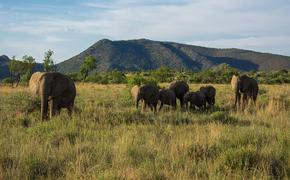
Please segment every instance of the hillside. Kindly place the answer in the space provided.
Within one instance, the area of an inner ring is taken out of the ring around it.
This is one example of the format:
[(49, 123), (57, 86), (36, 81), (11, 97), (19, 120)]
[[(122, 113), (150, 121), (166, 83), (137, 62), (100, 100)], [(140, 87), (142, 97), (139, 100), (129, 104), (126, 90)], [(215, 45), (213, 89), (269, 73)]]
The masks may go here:
[[(9, 71), (8, 64), (10, 60), (8, 56), (4, 55), (0, 56), (0, 80), (4, 78), (9, 77), (9, 73), (10, 75)], [(37, 71), (43, 71), (43, 67), (42, 64), (38, 63), (37, 62), (33, 70), (34, 72)]]
[(0, 56), (0, 79), (2, 79), (9, 76), (9, 74), (8, 63), (10, 59), (5, 55), (1, 55), (3, 56)]
[(196, 71), (206, 69), (222, 63), (226, 63), (235, 68), (245, 71), (260, 70), (264, 71), (286, 69), (290, 69), (290, 57), (266, 53), (261, 53), (252, 51), (236, 49), (219, 49), (202, 47), (171, 42), (163, 42), (144, 39), (123, 41), (113, 41), (106, 39), (104, 39), (99, 41), (84, 51), (77, 55), (59, 64), (58, 65), (58, 70), (65, 73), (72, 72), (77, 72), (85, 57), (92, 54), (99, 62), (98, 71), (109, 71), (115, 69), (123, 71), (131, 71), (155, 69), (164, 66), (176, 69), (187, 69)]

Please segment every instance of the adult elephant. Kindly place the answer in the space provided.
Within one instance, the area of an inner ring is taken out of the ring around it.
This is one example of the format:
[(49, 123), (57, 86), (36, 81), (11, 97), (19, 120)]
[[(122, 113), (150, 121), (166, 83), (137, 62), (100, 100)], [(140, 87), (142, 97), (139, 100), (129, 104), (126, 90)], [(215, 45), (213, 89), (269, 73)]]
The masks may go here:
[(254, 104), (256, 104), (256, 101), (259, 89), (258, 84), (256, 80), (245, 75), (243, 75), (240, 77), (234, 75), (232, 78), (231, 83), (232, 89), (234, 90), (235, 94), (235, 107), (237, 107), (237, 103), (240, 107), (240, 102), (241, 96), (243, 96), (242, 101), (242, 108), (245, 107), (246, 104), (248, 104), (248, 100), (249, 98), (253, 100)]
[(184, 101), (183, 103), (183, 98), (185, 94), (189, 91), (189, 87), (187, 83), (183, 81), (174, 81), (176, 82), (172, 82), (169, 86), (169, 90), (170, 89), (175, 93), (177, 100), (178, 98), (180, 102), (180, 106), (183, 107)]
[(214, 106), (215, 102), (216, 89), (211, 85), (207, 85), (207, 86), (200, 87), (200, 91), (204, 93), (206, 100), (207, 104), (210, 106)]
[(145, 109), (147, 105), (151, 108), (152, 111), (153, 109), (155, 113), (157, 109), (157, 107), (159, 91), (158, 87), (154, 85), (148, 84), (147, 84), (139, 87), (139, 89), (136, 100), (136, 108), (138, 108), (139, 101), (142, 100), (143, 100), (145, 105)]
[(57, 72), (45, 72), (43, 73), (39, 72), (35, 72), (31, 77), (29, 83), (29, 87), (31, 92), (35, 95), (40, 96), (41, 102), (41, 116), (42, 120), (48, 118), (48, 104), (50, 101), (50, 118), (56, 114), (60, 113), (61, 108), (67, 108), (70, 116), (74, 106), (74, 102), (76, 94), (76, 88), (74, 82), (67, 76)]

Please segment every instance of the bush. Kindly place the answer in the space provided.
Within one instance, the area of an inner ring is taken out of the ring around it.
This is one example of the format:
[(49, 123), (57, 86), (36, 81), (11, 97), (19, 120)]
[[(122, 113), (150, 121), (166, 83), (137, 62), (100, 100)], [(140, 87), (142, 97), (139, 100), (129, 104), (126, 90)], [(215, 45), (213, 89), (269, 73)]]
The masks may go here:
[(153, 78), (141, 76), (138, 72), (136, 75), (133, 75), (128, 78), (128, 84), (131, 86), (137, 85), (139, 86), (145, 84), (149, 84), (156, 85), (157, 87), (158, 83), (157, 80)]
[(6, 77), (8, 78), (4, 78), (2, 81), (2, 83), (7, 83), (8, 84), (12, 83), (12, 81), (10, 77)]

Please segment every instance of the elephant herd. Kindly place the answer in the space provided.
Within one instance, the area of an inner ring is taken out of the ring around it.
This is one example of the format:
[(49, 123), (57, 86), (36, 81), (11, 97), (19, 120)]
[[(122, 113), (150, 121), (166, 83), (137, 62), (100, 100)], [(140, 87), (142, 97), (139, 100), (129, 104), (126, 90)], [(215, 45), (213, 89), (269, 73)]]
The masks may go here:
[[(147, 84), (140, 86), (135, 86), (131, 89), (131, 93), (136, 105), (137, 110), (140, 103), (138, 102), (143, 101), (144, 107), (145, 109), (148, 105), (155, 113), (157, 110), (157, 105), (159, 101), (160, 103), (159, 111), (161, 110), (164, 104), (170, 106), (174, 109), (176, 109), (176, 99), (180, 100), (180, 107), (188, 109), (189, 108), (193, 109), (197, 108), (201, 110), (202, 109), (213, 107), (215, 103), (216, 89), (212, 85), (202, 86), (199, 90), (195, 92), (189, 91), (189, 87), (187, 83), (183, 81), (175, 81), (170, 84), (168, 88), (163, 88), (161, 89), (155, 85)], [(232, 88), (235, 94), (235, 107), (241, 106), (240, 100), (242, 96), (242, 108), (244, 108), (248, 102), (249, 99), (252, 99), (255, 106), (259, 89), (258, 84), (256, 80), (245, 75), (239, 77), (234, 75), (232, 78), (231, 83)]]
[(193, 109), (197, 107), (200, 109), (205, 109), (207, 103), (209, 106), (213, 106), (215, 102), (216, 91), (214, 87), (210, 85), (201, 87), (199, 91), (193, 92), (189, 92), (189, 87), (187, 83), (183, 81), (175, 81), (170, 84), (168, 88), (164, 88), (160, 89), (160, 88), (154, 85), (148, 84), (140, 86), (135, 86), (131, 89), (131, 93), (134, 99), (136, 104), (136, 108), (138, 108), (139, 103), (142, 99), (145, 109), (148, 105), (155, 113), (157, 110), (157, 105), (159, 101), (160, 103), (159, 111), (161, 110), (164, 104), (170, 106), (176, 110), (176, 99), (180, 100), (180, 106), (188, 108), (188, 106)]
[[(176, 100), (179, 100), (181, 108), (193, 108), (204, 109), (208, 107), (213, 107), (215, 103), (216, 90), (212, 85), (203, 86), (197, 92), (190, 91), (188, 84), (183, 81), (175, 81), (170, 84), (168, 88), (164, 88), (160, 89), (158, 86), (149, 84), (138, 86), (134, 86), (131, 90), (132, 97), (134, 98), (136, 108), (138, 109), (139, 103), (142, 100), (144, 107), (149, 106), (152, 111), (157, 112), (157, 108), (158, 102), (160, 102), (159, 111), (161, 110), (164, 104), (170, 106), (175, 110), (177, 105)], [(61, 108), (67, 108), (70, 116), (74, 108), (74, 102), (76, 95), (76, 88), (74, 82), (67, 76), (57, 72), (36, 72), (31, 77), (29, 84), (29, 88), (32, 93), (33, 94), (40, 97), (41, 101), (41, 119), (48, 119), (48, 108), (50, 109), (49, 114), (50, 118), (60, 112)], [(242, 108), (248, 103), (248, 99), (252, 99), (255, 105), (259, 88), (256, 80), (245, 75), (242, 76), (233, 76), (231, 82), (232, 89), (234, 90), (235, 96), (235, 106), (240, 105), (240, 100), (242, 96)]]

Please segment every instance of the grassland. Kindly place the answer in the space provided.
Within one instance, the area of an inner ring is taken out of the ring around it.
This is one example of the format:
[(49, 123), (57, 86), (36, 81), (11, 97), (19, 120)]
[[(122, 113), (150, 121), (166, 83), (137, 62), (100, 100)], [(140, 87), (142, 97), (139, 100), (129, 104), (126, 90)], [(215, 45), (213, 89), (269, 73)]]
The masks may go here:
[[(27, 87), (11, 88), (7, 86), (0, 85), (0, 179), (37, 179), (41, 178), (56, 179), (167, 179), (237, 179), (259, 178), (263, 179), (276, 178), (290, 179), (290, 85), (261, 85), (257, 107), (249, 108), (242, 112), (232, 110), (232, 93), (229, 85), (214, 85), (217, 89), (216, 109), (210, 112), (172, 111), (168, 108), (164, 108), (160, 113), (154, 114), (148, 110), (144, 112), (135, 109), (128, 88), (124, 85), (77, 84), (77, 91), (76, 106), (81, 110), (70, 119), (64, 110), (60, 116), (44, 122), (39, 121), (40, 114), (39, 110), (40, 104), (38, 99), (29, 95)], [(192, 84), (190, 89), (195, 90), (201, 86), (200, 84)]]

